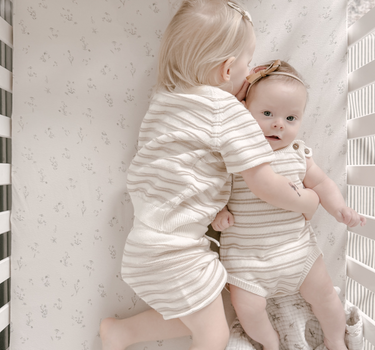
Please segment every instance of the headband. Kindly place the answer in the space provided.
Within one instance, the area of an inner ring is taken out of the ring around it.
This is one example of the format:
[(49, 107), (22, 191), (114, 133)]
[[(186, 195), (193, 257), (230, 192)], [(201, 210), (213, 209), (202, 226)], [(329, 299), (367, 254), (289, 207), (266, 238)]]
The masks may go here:
[(241, 14), (241, 16), (250, 22), (253, 27), (253, 23), (250, 15), (249, 12), (244, 10), (236, 4), (230, 1), (226, 4), (228, 4), (228, 6), (232, 8)]
[(267, 68), (261, 70), (255, 73), (253, 73), (246, 77), (246, 79), (250, 84), (248, 88), (247, 94), (252, 86), (261, 79), (267, 76), (274, 75), (282, 75), (290, 77), (295, 79), (302, 83), (305, 87), (305, 83), (299, 78), (295, 75), (289, 73), (283, 72), (277, 72), (277, 69), (281, 66), (281, 62), (280, 60), (276, 60)]

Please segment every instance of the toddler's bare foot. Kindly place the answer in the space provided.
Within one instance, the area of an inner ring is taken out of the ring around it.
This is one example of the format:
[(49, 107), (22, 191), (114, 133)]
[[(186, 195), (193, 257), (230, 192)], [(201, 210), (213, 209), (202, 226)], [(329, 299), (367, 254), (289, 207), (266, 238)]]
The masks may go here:
[(107, 318), (102, 321), (100, 327), (100, 335), (102, 342), (102, 350), (124, 350), (131, 344), (127, 335), (126, 328), (123, 322), (125, 320), (120, 320), (113, 318)]

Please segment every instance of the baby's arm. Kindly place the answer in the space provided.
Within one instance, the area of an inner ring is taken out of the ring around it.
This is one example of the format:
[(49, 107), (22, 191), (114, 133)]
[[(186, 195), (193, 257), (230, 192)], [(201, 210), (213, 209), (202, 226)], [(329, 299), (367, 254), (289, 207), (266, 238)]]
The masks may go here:
[(298, 188), (288, 179), (280, 175), (274, 173), (269, 163), (265, 163), (241, 172), (241, 174), (250, 190), (259, 198), (268, 203), (277, 207), (296, 212), (303, 213), (314, 213), (319, 205), (319, 196), (312, 190), (308, 189)]
[(318, 195), (322, 205), (327, 211), (330, 214), (339, 222), (343, 223), (350, 227), (353, 227), (359, 225), (364, 226), (366, 222), (366, 219), (355, 211), (347, 206), (343, 197), (338, 187), (333, 180), (328, 177), (323, 171), (314, 161), (311, 156), (310, 158), (306, 158), (307, 168), (306, 175), (304, 181), (303, 180), (305, 187), (314, 190)]
[(221, 231), (233, 225), (234, 223), (234, 217), (228, 210), (226, 205), (216, 216), (214, 220), (211, 224), (212, 228), (216, 231)]

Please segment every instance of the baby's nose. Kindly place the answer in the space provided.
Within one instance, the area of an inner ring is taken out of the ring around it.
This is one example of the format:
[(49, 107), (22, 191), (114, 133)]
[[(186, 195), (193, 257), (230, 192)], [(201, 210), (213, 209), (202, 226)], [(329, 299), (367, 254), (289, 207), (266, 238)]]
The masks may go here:
[(284, 124), (282, 120), (277, 118), (276, 117), (273, 123), (273, 127), (276, 128), (284, 129), (282, 128), (284, 128)]

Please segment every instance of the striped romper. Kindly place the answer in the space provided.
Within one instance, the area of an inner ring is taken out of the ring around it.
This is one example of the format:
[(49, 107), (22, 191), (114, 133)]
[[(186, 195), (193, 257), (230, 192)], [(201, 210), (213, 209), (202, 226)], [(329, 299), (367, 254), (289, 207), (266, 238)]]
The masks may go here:
[(145, 302), (168, 319), (186, 316), (207, 306), (219, 296), (227, 280), (227, 274), (216, 253), (210, 250), (210, 242), (206, 235), (207, 227), (228, 201), (231, 190), (231, 174), (274, 160), (274, 154), (257, 123), (240, 102), (232, 95), (218, 88), (203, 86), (188, 94), (160, 92), (155, 94), (141, 125), (138, 142), (138, 151), (128, 170), (127, 186), (134, 208), (134, 224), (125, 244), (121, 271), (122, 277)]
[[(266, 298), (277, 297), (297, 293), (301, 285), (317, 258), (322, 254), (317, 244), (316, 237), (309, 223), (302, 214), (281, 209), (273, 206), (256, 197), (249, 189), (241, 176), (234, 175), (232, 192), (228, 205), (228, 209), (234, 216), (235, 224), (221, 233), (221, 242), (220, 254), (221, 260), (228, 273), (228, 283)], [(295, 141), (286, 148), (275, 151), (276, 160), (271, 165), (275, 173), (285, 176), (302, 189), (306, 170), (306, 157), (312, 157), (312, 150), (304, 145), (304, 141)]]

